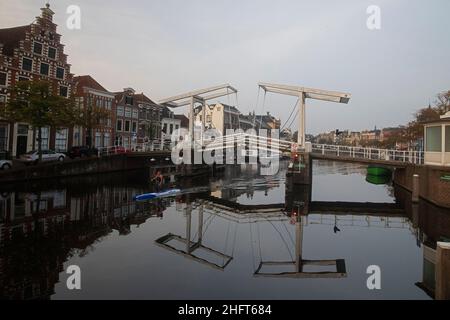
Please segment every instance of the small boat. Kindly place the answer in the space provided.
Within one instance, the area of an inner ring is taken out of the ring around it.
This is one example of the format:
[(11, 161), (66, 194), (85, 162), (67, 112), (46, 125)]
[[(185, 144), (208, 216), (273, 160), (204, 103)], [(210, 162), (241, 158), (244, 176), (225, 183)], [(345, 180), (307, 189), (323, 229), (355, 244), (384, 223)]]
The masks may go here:
[(371, 176), (387, 176), (391, 177), (392, 175), (392, 171), (389, 167), (370, 165), (372, 166), (368, 166), (367, 170), (367, 174)]
[(391, 181), (391, 177), (389, 176), (383, 176), (377, 175), (379, 176), (373, 175), (367, 175), (366, 180), (368, 182), (375, 185), (383, 185), (387, 184)]
[(162, 198), (171, 197), (178, 195), (182, 192), (181, 191), (180, 189), (172, 189), (170, 190), (165, 191), (158, 193), (151, 193), (139, 195), (134, 197), (134, 200), (137, 201), (145, 201), (154, 199), (158, 198)]

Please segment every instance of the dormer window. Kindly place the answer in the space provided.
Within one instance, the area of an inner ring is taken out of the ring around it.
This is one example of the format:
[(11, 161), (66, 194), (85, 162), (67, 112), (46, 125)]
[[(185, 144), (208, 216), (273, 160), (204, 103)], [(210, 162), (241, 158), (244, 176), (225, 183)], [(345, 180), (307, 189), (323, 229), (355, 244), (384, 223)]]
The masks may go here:
[(125, 103), (128, 105), (133, 105), (133, 97), (130, 96), (126, 96), (125, 99)]
[(35, 54), (42, 55), (43, 48), (42, 44), (38, 42), (34, 42), (33, 47), (33, 51)]

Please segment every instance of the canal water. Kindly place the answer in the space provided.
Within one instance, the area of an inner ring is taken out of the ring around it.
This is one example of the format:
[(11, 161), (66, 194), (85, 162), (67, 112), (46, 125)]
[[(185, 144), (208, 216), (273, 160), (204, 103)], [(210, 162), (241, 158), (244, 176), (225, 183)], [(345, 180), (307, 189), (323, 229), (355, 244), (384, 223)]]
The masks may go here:
[[(294, 194), (286, 186), (286, 167), (284, 163), (276, 176), (260, 176), (254, 167), (229, 167), (221, 176), (188, 180), (176, 183), (184, 191), (181, 196), (140, 203), (133, 201), (133, 196), (151, 191), (145, 171), (132, 172), (0, 187), (0, 299), (313, 299), (430, 299), (434, 286), (434, 265), (426, 255), (435, 248), (436, 241), (450, 238), (450, 214), (427, 203), (412, 206), (407, 192), (394, 188), (393, 184), (374, 185), (366, 181), (366, 166), (324, 161), (314, 161), (313, 189)], [(386, 203), (386, 213), (342, 212), (331, 210), (323, 212), (305, 212), (311, 203), (328, 202)], [(81, 268), (81, 290), (68, 290), (66, 269), (73, 264)], [(369, 290), (367, 286), (367, 268), (373, 265), (379, 266), (381, 271), (381, 290)], [(394, 203), (406, 209), (402, 214), (389, 212)]]

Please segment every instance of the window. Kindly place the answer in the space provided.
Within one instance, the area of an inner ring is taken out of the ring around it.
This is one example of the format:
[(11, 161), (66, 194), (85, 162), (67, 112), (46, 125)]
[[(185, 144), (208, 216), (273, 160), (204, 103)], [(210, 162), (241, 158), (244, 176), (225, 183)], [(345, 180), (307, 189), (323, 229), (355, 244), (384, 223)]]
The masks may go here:
[(41, 63), (40, 68), (40, 73), (41, 75), (45, 75), (48, 76), (49, 74), (49, 65), (44, 63)]
[(122, 131), (122, 125), (123, 127), (122, 121), (123, 120), (117, 120), (117, 131)]
[(174, 133), (173, 132), (173, 124), (170, 124), (170, 134)]
[(125, 123), (125, 130), (123, 131), (129, 132), (130, 130), (130, 121), (126, 120)]
[(7, 74), (3, 72), (0, 72), (0, 86), (6, 86), (7, 78)]
[(175, 130), (178, 130), (179, 129), (179, 125), (175, 125)]
[(22, 81), (29, 81), (29, 79), (30, 78), (26, 77), (19, 76), (18, 80), (19, 82)]
[(450, 126), (448, 125), (446, 126), (445, 127), (445, 152), (450, 152)]
[(120, 116), (124, 116), (124, 107), (119, 106), (118, 108), (117, 106), (117, 115)]
[(43, 47), (41, 43), (35, 42), (34, 41), (33, 51), (36, 55), (37, 54), (41, 55), (42, 53)]
[(0, 152), (8, 150), (8, 125), (2, 124), (0, 126)]
[(0, 105), (6, 103), (6, 95), (0, 95)]
[(68, 129), (66, 127), (65, 129), (61, 129), (56, 131), (55, 144), (55, 151), (58, 152), (66, 152), (67, 150), (68, 133)]
[(135, 133), (137, 132), (137, 124), (138, 123), (134, 122), (132, 124), (132, 132)]
[(57, 67), (56, 73), (56, 77), (59, 79), (64, 79), (65, 69), (63, 68)]
[(68, 87), (66, 86), (60, 86), (60, 96), (67, 97), (68, 95)]
[(133, 114), (132, 117), (136, 119), (138, 119), (139, 115), (138, 116), (138, 111), (137, 110), (133, 110)]
[[(47, 127), (43, 127), (45, 128), (41, 128), (41, 149), (44, 150), (48, 150), (49, 148), (49, 128)], [(35, 133), (36, 139), (36, 146), (37, 146), (39, 142), (38, 137), (39, 133), (37, 128)], [(28, 131), (28, 126), (27, 128), (27, 133)]]
[(130, 139), (128, 137), (124, 137), (123, 140), (123, 145), (125, 148), (129, 148), (130, 144)]
[(109, 147), (110, 145), (110, 134), (108, 133), (106, 133), (104, 134), (103, 147)]
[(440, 126), (434, 126), (430, 127), (426, 127), (426, 151), (431, 152), (442, 152), (442, 127)]
[(165, 133), (167, 133), (167, 123), (164, 123), (163, 128), (162, 132), (163, 131)]
[(123, 142), (123, 140), (122, 136), (116, 136), (115, 139), (115, 145), (118, 146), (122, 146)]
[(125, 99), (125, 103), (128, 105), (133, 105), (133, 97), (130, 96), (126, 96)]
[(52, 47), (49, 47), (48, 52), (48, 57), (52, 59), (55, 59), (56, 57), (56, 49)]
[(131, 116), (131, 108), (125, 108), (125, 117), (126, 117), (130, 118)]
[(26, 71), (30, 71), (31, 72), (32, 70), (33, 60), (27, 58), (23, 58), (22, 61), (22, 69)]
[(97, 132), (96, 131), (95, 138), (95, 148), (98, 148), (102, 147), (102, 137), (101, 133)]

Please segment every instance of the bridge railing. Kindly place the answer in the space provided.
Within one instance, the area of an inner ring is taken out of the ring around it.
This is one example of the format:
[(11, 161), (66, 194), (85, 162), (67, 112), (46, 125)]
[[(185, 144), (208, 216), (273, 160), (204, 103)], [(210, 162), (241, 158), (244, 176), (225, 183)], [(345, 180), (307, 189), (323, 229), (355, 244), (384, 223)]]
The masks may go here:
[(368, 148), (336, 145), (312, 144), (312, 152), (316, 154), (337, 156), (338, 157), (344, 157), (358, 159), (376, 160), (395, 161), (407, 163), (420, 164), (424, 164), (424, 155), (422, 151), (406, 151), (387, 149)]

